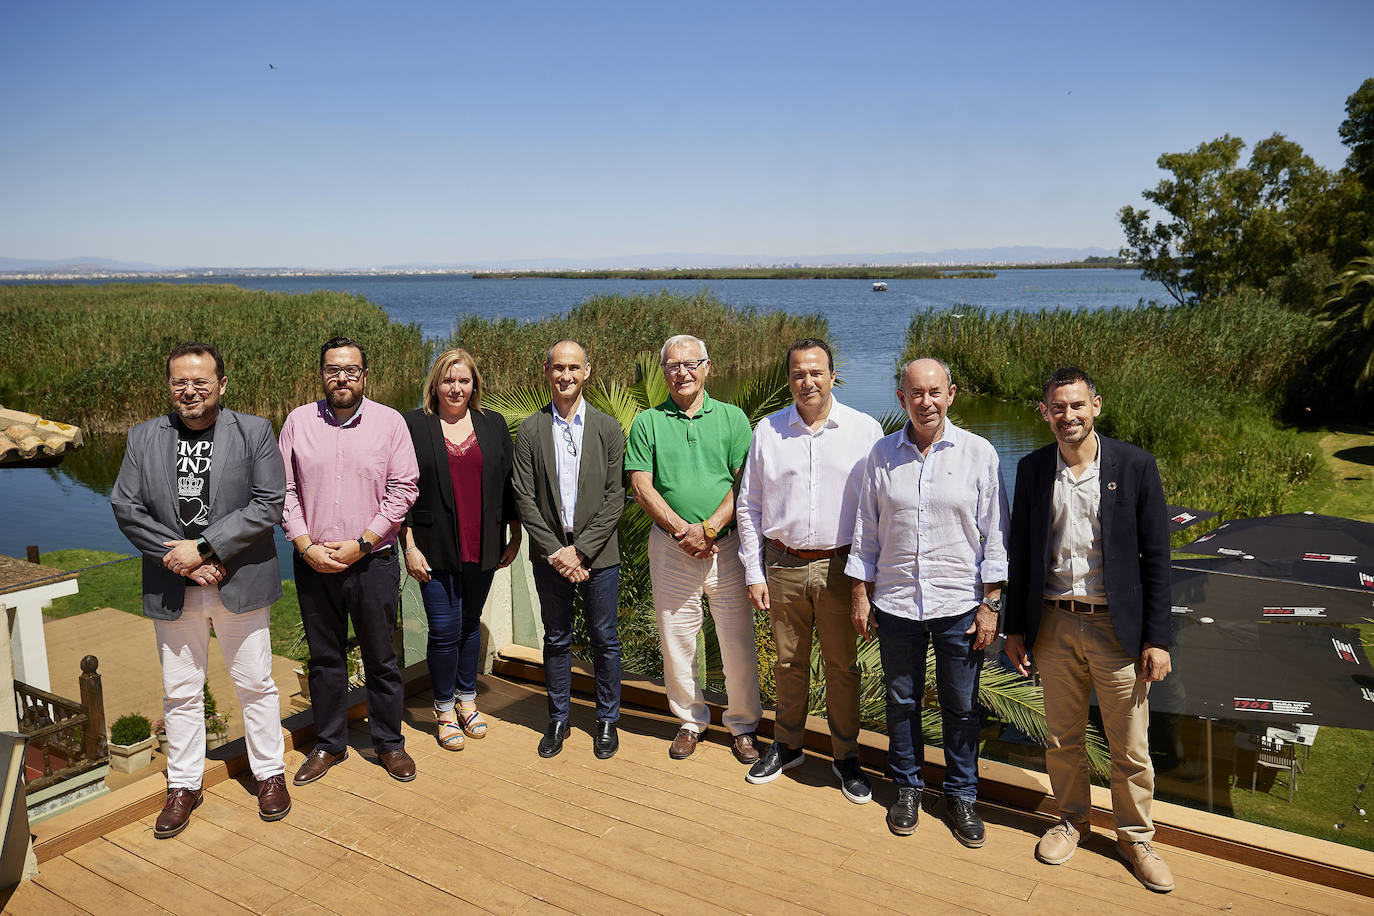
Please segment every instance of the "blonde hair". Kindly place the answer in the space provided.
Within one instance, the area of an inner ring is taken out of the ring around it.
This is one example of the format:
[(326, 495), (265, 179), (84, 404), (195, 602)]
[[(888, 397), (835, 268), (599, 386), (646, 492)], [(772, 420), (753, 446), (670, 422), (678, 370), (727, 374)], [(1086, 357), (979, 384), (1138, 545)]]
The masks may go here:
[(473, 392), (468, 404), (470, 408), (481, 411), (480, 401), (482, 388), (482, 378), (474, 359), (465, 349), (455, 348), (440, 353), (429, 372), (425, 385), (422, 406), (424, 414), (435, 414), (438, 409), (438, 385), (447, 375), (452, 366), (461, 362), (473, 373)]

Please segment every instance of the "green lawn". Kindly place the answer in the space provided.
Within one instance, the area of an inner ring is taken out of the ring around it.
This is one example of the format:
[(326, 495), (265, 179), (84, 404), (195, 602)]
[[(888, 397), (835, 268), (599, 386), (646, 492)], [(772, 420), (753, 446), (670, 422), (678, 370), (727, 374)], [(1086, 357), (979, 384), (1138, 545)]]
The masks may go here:
[[(136, 557), (101, 551), (73, 549), (50, 552), (41, 558), (44, 565), (69, 571), (98, 567), (80, 574), (80, 590), (77, 594), (56, 599), (44, 615), (54, 618), (64, 618), (107, 606), (134, 614), (141, 614), (142, 603), (141, 580), (141, 565)], [(300, 617), (294, 581), (283, 580), (283, 597), (273, 604), (270, 614), (270, 626), (273, 654), (303, 660), (309, 654), (304, 644), (294, 649)]]

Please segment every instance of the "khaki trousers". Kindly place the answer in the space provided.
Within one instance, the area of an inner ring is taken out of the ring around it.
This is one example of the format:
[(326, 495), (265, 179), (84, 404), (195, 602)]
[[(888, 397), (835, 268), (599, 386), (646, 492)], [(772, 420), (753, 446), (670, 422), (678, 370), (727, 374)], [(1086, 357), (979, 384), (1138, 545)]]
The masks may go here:
[(834, 758), (838, 761), (858, 754), (860, 676), (857, 661), (857, 638), (851, 622), (850, 604), (851, 580), (843, 573), (848, 552), (827, 559), (806, 561), (767, 543), (764, 548), (765, 575), (769, 592), (771, 624), (778, 656), (774, 669), (777, 699), (775, 739), (791, 749), (802, 748), (810, 688), (810, 671), (813, 627), (818, 635), (824, 667), (826, 706)]
[(1151, 841), (1154, 833), (1150, 810), (1155, 783), (1148, 745), (1148, 684), (1141, 675), (1139, 660), (1124, 653), (1107, 614), (1082, 615), (1064, 611), (1046, 601), (1040, 628), (1033, 647), (1035, 662), (1042, 681), (1049, 739), (1046, 754), (1046, 767), (1061, 817), (1082, 823), (1088, 821), (1091, 809), (1089, 769), (1084, 749), (1090, 690), (1096, 692), (1111, 757), (1110, 775), (1112, 802), (1118, 840), (1130, 842)]

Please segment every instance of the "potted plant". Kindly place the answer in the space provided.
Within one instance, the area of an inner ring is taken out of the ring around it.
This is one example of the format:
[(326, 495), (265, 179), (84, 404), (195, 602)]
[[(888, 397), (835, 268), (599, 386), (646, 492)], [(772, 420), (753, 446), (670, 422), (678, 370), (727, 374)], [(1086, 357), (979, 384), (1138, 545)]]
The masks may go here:
[(110, 766), (118, 772), (127, 773), (137, 772), (151, 765), (152, 748), (157, 743), (152, 734), (152, 725), (146, 717), (138, 714), (127, 714), (118, 718), (111, 727), (109, 740)]
[(310, 700), (309, 679), (309, 664), (308, 660), (302, 660), (299, 666), (294, 669), (294, 672), (298, 678), (299, 690), (300, 695), (306, 700)]
[(207, 749), (218, 748), (228, 741), (228, 716), (219, 712), (216, 700), (207, 682), (204, 687), (203, 692), (204, 713)]
[(157, 739), (159, 753), (165, 757), (168, 753), (168, 743), (166, 734), (165, 721), (163, 718), (159, 718), (152, 723), (152, 728), (153, 736)]

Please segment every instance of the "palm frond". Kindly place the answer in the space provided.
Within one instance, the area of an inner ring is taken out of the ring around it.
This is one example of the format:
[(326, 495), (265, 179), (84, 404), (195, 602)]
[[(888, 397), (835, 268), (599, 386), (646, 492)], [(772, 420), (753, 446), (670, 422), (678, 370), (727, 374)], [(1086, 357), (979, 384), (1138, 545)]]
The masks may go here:
[(614, 382), (609, 384), (601, 383), (584, 389), (585, 396), (590, 405), (615, 419), (621, 427), (623, 434), (627, 435), (635, 417), (646, 406), (643, 402), (643, 392), (640, 386)]
[(484, 392), (482, 399), (483, 406), (492, 408), (503, 415), (513, 437), (521, 422), (544, 407), (550, 400), (547, 388), (528, 386), (521, 386), (494, 392)]
[(894, 408), (885, 413), (877, 419), (885, 434), (890, 434), (897, 431), (903, 427), (909, 419), (903, 411)]
[(785, 362), (778, 360), (743, 378), (730, 401), (746, 413), (752, 427), (768, 415), (786, 406), (792, 401)]
[(643, 407), (655, 406), (668, 399), (669, 389), (656, 353), (646, 351), (640, 354), (636, 361), (637, 386), (641, 389), (644, 397)]

